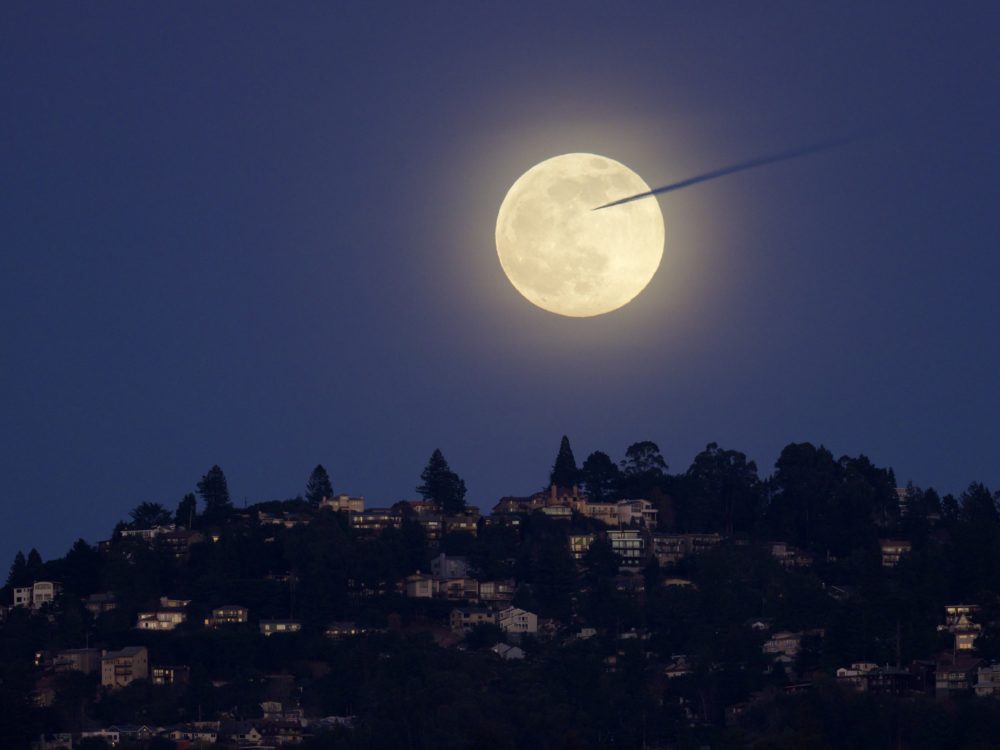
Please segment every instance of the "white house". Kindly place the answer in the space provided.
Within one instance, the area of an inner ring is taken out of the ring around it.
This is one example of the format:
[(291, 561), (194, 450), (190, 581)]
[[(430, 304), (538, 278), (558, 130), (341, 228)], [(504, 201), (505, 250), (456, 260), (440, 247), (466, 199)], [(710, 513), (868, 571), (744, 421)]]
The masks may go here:
[(59, 582), (45, 581), (36, 581), (32, 586), (24, 587), (15, 587), (13, 591), (13, 606), (18, 607), (27, 607), (33, 610), (38, 610), (44, 605), (52, 602), (62, 592), (62, 586)]
[(497, 614), (497, 623), (501, 630), (508, 633), (519, 634), (536, 634), (538, 631), (538, 618), (536, 614), (516, 607), (510, 607), (500, 610)]

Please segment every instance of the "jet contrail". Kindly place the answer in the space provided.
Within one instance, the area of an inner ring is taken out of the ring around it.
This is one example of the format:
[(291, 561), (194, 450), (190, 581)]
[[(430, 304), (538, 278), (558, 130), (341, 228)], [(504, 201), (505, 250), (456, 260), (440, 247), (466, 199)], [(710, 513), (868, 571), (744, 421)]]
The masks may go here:
[(771, 155), (754, 159), (718, 169), (674, 183), (610, 202), (591, 210), (598, 210), (627, 203), (648, 197), (680, 189), (738, 172), (773, 163), (816, 153), (851, 143), (860, 139), (870, 133), (856, 134)]

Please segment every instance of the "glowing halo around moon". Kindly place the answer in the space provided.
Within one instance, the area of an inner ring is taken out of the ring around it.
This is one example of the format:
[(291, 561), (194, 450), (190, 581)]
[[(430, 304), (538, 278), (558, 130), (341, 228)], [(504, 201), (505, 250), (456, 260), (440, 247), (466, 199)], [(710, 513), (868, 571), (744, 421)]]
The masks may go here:
[(646, 287), (660, 265), (664, 244), (664, 223), (657, 199), (648, 199), (595, 211), (595, 207), (651, 189), (641, 177), (624, 165), (607, 157), (585, 153), (570, 153), (550, 158), (529, 169), (512, 185), (500, 207), (496, 227), (496, 245), (501, 266), (514, 287), (532, 303), (548, 311), (570, 317), (588, 317), (607, 313), (626, 305)]

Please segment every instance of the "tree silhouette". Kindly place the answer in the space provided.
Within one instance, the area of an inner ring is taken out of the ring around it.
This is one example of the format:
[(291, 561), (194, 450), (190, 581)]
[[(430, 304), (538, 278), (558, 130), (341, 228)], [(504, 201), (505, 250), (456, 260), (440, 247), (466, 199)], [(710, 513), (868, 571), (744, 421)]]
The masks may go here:
[(22, 551), (18, 551), (16, 554), (10, 569), (6, 584), (11, 587), (19, 587), (29, 584), (26, 558)]
[(307, 483), (306, 490), (306, 497), (307, 501), (314, 505), (318, 505), (324, 498), (331, 497), (333, 493), (332, 485), (328, 474), (324, 467), (319, 463), (312, 472)]
[(666, 473), (668, 468), (657, 444), (651, 441), (641, 441), (628, 446), (625, 459), (621, 462), (623, 495), (634, 497), (649, 497), (656, 489), (661, 489), (667, 477)]
[(559, 450), (550, 474), (549, 484), (559, 487), (569, 488), (578, 484), (580, 473), (575, 461), (568, 437), (564, 435), (561, 440)]
[(197, 497), (192, 493), (187, 493), (179, 503), (175, 513), (174, 520), (177, 525), (189, 529), (193, 527), (197, 518)]
[(595, 502), (616, 500), (621, 477), (620, 469), (607, 454), (600, 451), (595, 451), (588, 456), (584, 463), (580, 472), (580, 477), (585, 487), (589, 499)]
[(422, 484), (415, 489), (424, 499), (434, 501), (445, 513), (452, 514), (461, 512), (465, 507), (466, 486), (463, 480), (451, 470), (440, 449), (435, 449), (421, 475)]
[(737, 530), (746, 531), (754, 521), (762, 506), (763, 493), (755, 462), (747, 460), (746, 455), (740, 452), (720, 449), (716, 443), (710, 443), (694, 460), (684, 477), (686, 505), (682, 509), (686, 528), (691, 531), (720, 531), (730, 536)]
[(131, 511), (129, 515), (132, 520), (131, 527), (134, 529), (148, 529), (157, 526), (169, 524), (171, 520), (171, 515), (168, 510), (158, 503), (148, 502), (142, 502)]
[(27, 583), (37, 580), (42, 574), (43, 561), (39, 552), (33, 547), (29, 552), (26, 563), (26, 571)]
[(203, 518), (209, 524), (222, 522), (228, 517), (232, 510), (232, 505), (229, 494), (226, 478), (222, 470), (218, 465), (214, 465), (198, 483), (198, 493), (205, 503)]

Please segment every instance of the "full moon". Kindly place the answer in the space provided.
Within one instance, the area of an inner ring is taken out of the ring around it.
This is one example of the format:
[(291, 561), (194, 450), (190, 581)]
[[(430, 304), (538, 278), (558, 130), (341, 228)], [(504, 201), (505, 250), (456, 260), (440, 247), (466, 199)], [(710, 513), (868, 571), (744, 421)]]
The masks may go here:
[(661, 262), (664, 243), (664, 222), (657, 200), (650, 198), (599, 210), (592, 209), (612, 201), (651, 190), (644, 180), (626, 166), (610, 158), (588, 153), (570, 153), (547, 159), (528, 170), (512, 185), (500, 207), (496, 228), (496, 244), (501, 266), (514, 287), (530, 302), (550, 312), (573, 317), (597, 316), (620, 308), (636, 297), (648, 284)]

